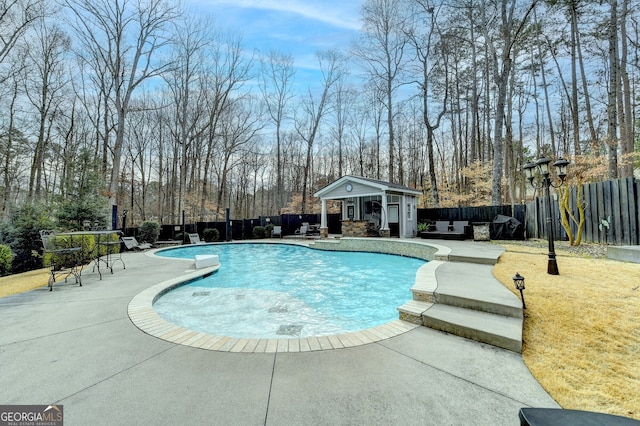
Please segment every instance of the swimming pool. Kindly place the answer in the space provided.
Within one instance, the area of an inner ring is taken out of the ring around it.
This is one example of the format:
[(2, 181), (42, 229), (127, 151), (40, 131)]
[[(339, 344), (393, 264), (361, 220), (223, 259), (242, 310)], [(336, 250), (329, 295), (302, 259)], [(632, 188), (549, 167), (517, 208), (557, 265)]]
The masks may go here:
[(250, 243), (246, 244), (222, 244), (189, 246), (159, 251), (158, 256), (192, 259), (198, 254), (218, 254), (221, 265), (220, 269), (209, 277), (193, 281), (168, 292), (156, 300), (153, 306), (158, 315), (167, 321), (195, 331), (241, 338), (292, 338), (341, 334), (377, 326), (398, 318), (397, 308), (411, 298), (410, 289), (415, 281), (416, 271), (424, 264), (424, 260), (393, 255), (375, 253), (328, 251), (316, 250), (296, 245)]

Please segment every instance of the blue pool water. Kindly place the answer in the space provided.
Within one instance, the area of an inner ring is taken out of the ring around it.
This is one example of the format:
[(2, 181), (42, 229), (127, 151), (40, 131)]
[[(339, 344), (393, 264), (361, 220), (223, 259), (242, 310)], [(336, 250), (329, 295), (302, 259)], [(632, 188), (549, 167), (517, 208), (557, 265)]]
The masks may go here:
[(411, 299), (410, 289), (414, 283), (417, 269), (425, 264), (424, 260), (384, 254), (356, 252), (337, 252), (317, 250), (299, 246), (282, 244), (217, 244), (182, 247), (158, 252), (158, 256), (194, 259), (196, 254), (218, 254), (221, 268), (209, 277), (197, 280), (166, 293), (154, 303), (154, 308), (165, 320), (195, 331), (241, 338), (279, 338), (321, 336), (351, 332), (380, 325), (398, 318), (397, 307)]

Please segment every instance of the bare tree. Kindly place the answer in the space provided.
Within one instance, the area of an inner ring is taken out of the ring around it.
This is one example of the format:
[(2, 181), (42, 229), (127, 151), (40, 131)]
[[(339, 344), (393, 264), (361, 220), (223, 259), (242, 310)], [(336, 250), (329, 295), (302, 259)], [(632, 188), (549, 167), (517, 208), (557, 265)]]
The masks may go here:
[(499, 46), (489, 34), (489, 30), (494, 24), (488, 20), (484, 12), (482, 26), (491, 56), (494, 82), (497, 88), (496, 108), (494, 129), (492, 195), (492, 205), (502, 205), (502, 186), (504, 150), (503, 143), (503, 134), (505, 118), (505, 107), (508, 88), (509, 77), (511, 73), (513, 60), (512, 56), (514, 44), (518, 41), (518, 37), (527, 22), (529, 15), (535, 7), (538, 0), (530, 0), (524, 10), (521, 17), (515, 17), (516, 7), (520, 4), (515, 0), (499, 0), (499, 15), (500, 41)]
[(276, 207), (279, 211), (285, 205), (284, 192), (282, 148), (282, 128), (289, 115), (288, 107), (293, 97), (292, 87), (295, 74), (295, 70), (293, 66), (293, 59), (290, 55), (275, 51), (270, 51), (267, 58), (261, 59), (261, 90), (268, 114), (275, 126), (276, 150)]
[[(541, 76), (546, 110), (552, 151), (557, 153), (556, 147), (554, 127), (552, 116), (552, 112), (550, 104), (550, 98), (548, 88), (546, 66), (542, 49), (541, 31), (536, 31), (536, 41), (539, 65)], [(538, 26), (538, 22), (536, 10), (534, 8), (534, 23), (537, 28)], [(539, 153), (540, 141), (538, 139), (537, 149)]]
[(619, 80), (617, 89), (618, 95), (619, 114), (620, 126), (622, 166), (621, 167), (621, 177), (629, 177), (633, 176), (633, 163), (632, 156), (634, 151), (633, 122), (632, 116), (633, 106), (631, 102), (631, 94), (632, 90), (627, 65), (630, 60), (628, 49), (629, 41), (628, 42), (627, 26), (628, 16), (630, 12), (629, 7), (629, 0), (622, 0), (622, 7), (620, 15), (620, 57), (618, 62), (619, 74)]
[(381, 101), (387, 112), (386, 123), (387, 121), (389, 164), (388, 179), (394, 182), (395, 174), (395, 153), (394, 110), (395, 94), (399, 86), (403, 83), (400, 78), (404, 63), (405, 48), (407, 43), (405, 32), (405, 19), (402, 13), (404, 2), (395, 0), (367, 0), (362, 8), (363, 29), (361, 38), (353, 49), (354, 54), (364, 61), (370, 80), (376, 91), (382, 94)]
[[(203, 135), (205, 146), (205, 153), (202, 164), (202, 181), (200, 200), (202, 213), (204, 209), (204, 203), (210, 196), (209, 175), (214, 165), (214, 154), (219, 147), (221, 132), (222, 120), (226, 117), (230, 117), (227, 113), (236, 99), (242, 97), (238, 93), (248, 79), (252, 78), (251, 69), (253, 62), (253, 57), (247, 56), (242, 47), (242, 38), (235, 35), (230, 35), (225, 39), (218, 39), (211, 50), (210, 69), (201, 86), (206, 93), (205, 107), (208, 113), (207, 122), (207, 131)], [(215, 205), (216, 217), (220, 214), (221, 205)], [(218, 181), (218, 186), (222, 185)]]
[(3, 63), (21, 38), (34, 21), (44, 17), (46, 13), (45, 4), (44, 0), (3, 0), (0, 4), (0, 63)]
[(217, 191), (216, 210), (219, 217), (223, 206), (228, 205), (230, 198), (229, 192), (234, 188), (229, 185), (231, 174), (234, 168), (246, 160), (243, 151), (254, 152), (252, 145), (255, 141), (256, 134), (264, 125), (263, 115), (258, 107), (259, 103), (254, 98), (248, 97), (236, 100), (228, 104), (227, 108), (222, 112), (223, 116), (219, 123), (220, 142), (219, 153), (220, 159), (215, 166), (219, 184)]
[(345, 167), (345, 161), (346, 129), (348, 115), (348, 111), (354, 106), (354, 92), (347, 83), (346, 78), (346, 69), (345, 75), (341, 76), (336, 82), (335, 90), (333, 100), (333, 109), (331, 131), (332, 138), (337, 144), (337, 167), (336, 174), (338, 178), (343, 175)]
[(109, 100), (116, 113), (114, 142), (110, 149), (112, 163), (109, 190), (109, 202), (112, 206), (116, 205), (121, 168), (121, 162), (124, 144), (125, 124), (134, 91), (146, 81), (160, 75), (167, 70), (169, 63), (160, 63), (156, 55), (169, 41), (171, 36), (168, 26), (179, 14), (178, 7), (162, 0), (63, 0), (75, 18), (72, 24), (85, 51), (83, 57), (92, 58), (95, 74), (104, 72), (110, 83)]
[(302, 112), (295, 117), (295, 123), (296, 131), (301, 139), (305, 142), (306, 148), (306, 157), (304, 168), (302, 186), (302, 213), (305, 213), (307, 201), (307, 191), (311, 166), (313, 147), (319, 132), (320, 125), (327, 111), (327, 107), (330, 102), (330, 98), (335, 85), (344, 75), (344, 58), (338, 51), (333, 50), (325, 52), (321, 52), (317, 54), (320, 65), (322, 76), (322, 87), (319, 96), (315, 95), (310, 88), (306, 98), (303, 102), (301, 108)]
[(2, 211), (3, 219), (7, 220), (12, 197), (15, 196), (14, 191), (16, 184), (19, 158), (18, 153), (20, 150), (19, 145), (24, 144), (25, 137), (16, 129), (16, 119), (17, 100), (20, 93), (19, 89), (20, 85), (18, 73), (14, 73), (9, 81), (11, 82), (2, 89), (8, 93), (3, 93), (3, 99), (9, 99), (9, 103), (4, 107), (5, 111), (8, 115), (6, 123), (2, 127), (0, 134), (0, 157), (1, 161), (0, 168), (2, 176)]
[[(449, 48), (447, 40), (443, 37), (439, 27), (438, 16), (442, 6), (436, 8), (434, 3), (428, 0), (414, 0), (418, 8), (416, 24), (409, 34), (411, 42), (416, 52), (416, 56), (419, 66), (420, 78), (418, 82), (423, 110), (422, 117), (427, 133), (426, 147), (430, 181), (431, 193), (434, 207), (439, 207), (439, 197), (434, 158), (434, 131), (438, 128), (443, 117), (446, 113), (449, 94), (449, 75), (447, 51)], [(438, 110), (435, 114), (435, 120), (430, 117), (431, 107), (434, 98), (443, 100)], [(436, 93), (434, 80), (441, 77), (443, 81), (440, 85), (440, 91)]]
[(44, 156), (49, 142), (50, 128), (53, 116), (59, 111), (64, 92), (68, 82), (66, 56), (70, 48), (71, 42), (69, 36), (58, 27), (47, 22), (42, 18), (36, 21), (34, 36), (29, 44), (23, 51), (27, 62), (24, 75), (25, 92), (30, 102), (37, 112), (38, 121), (36, 133), (37, 137), (30, 172), (28, 191), (28, 197), (39, 198), (42, 189), (43, 169)]
[(373, 153), (369, 153), (371, 143), (369, 139), (369, 135), (373, 125), (372, 123), (375, 112), (371, 110), (372, 106), (364, 94), (358, 92), (358, 99), (353, 107), (348, 110), (348, 123), (347, 128), (350, 135), (350, 139), (354, 141), (354, 145), (351, 159), (352, 165), (348, 168), (360, 176), (367, 176), (374, 177), (375, 166), (378, 156)]
[(173, 139), (180, 147), (177, 214), (179, 214), (185, 209), (188, 190), (187, 185), (192, 152), (192, 144), (197, 140), (201, 140), (210, 123), (206, 108), (206, 100), (207, 92), (203, 83), (207, 78), (207, 63), (206, 51), (214, 42), (219, 35), (211, 30), (211, 23), (207, 20), (196, 20), (191, 17), (180, 21), (173, 46), (174, 50), (171, 69), (163, 75), (172, 96), (173, 120), (169, 129), (172, 133)]
[(607, 111), (608, 115), (607, 138), (608, 156), (609, 154), (608, 169), (609, 177), (614, 179), (618, 177), (618, 152), (617, 123), (617, 91), (619, 78), (618, 73), (618, 37), (617, 28), (618, 24), (617, 5), (617, 0), (609, 0), (610, 10), (610, 15), (608, 32), (609, 50), (609, 77), (608, 92)]
[(157, 144), (161, 144), (162, 136), (162, 128), (161, 121), (157, 117), (159, 112), (163, 109), (160, 103), (156, 99), (155, 93), (146, 93), (141, 102), (143, 103), (137, 110), (130, 113), (126, 129), (127, 133), (126, 137), (130, 142), (127, 146), (127, 152), (130, 163), (130, 198), (129, 223), (133, 224), (137, 218), (141, 220), (146, 220), (149, 207), (148, 199), (150, 198), (151, 189), (148, 184), (152, 181), (152, 176), (159, 176), (159, 172), (152, 175), (152, 169), (161, 169), (159, 161), (163, 158), (163, 153)]

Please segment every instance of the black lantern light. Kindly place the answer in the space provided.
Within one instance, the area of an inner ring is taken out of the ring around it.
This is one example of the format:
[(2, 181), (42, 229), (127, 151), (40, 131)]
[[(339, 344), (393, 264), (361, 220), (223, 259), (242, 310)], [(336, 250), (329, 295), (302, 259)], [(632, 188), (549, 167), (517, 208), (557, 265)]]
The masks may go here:
[(561, 182), (565, 182), (564, 181), (567, 175), (567, 166), (569, 165), (569, 161), (563, 158), (560, 158), (553, 164), (555, 168), (556, 166), (557, 171), (557, 175)]
[(557, 176), (560, 180), (558, 184), (554, 185), (550, 177), (550, 170), (549, 165), (552, 161), (547, 157), (540, 157), (535, 163), (529, 162), (523, 166), (524, 173), (531, 186), (537, 189), (546, 189), (547, 219), (547, 230), (549, 246), (548, 261), (548, 274), (555, 275), (559, 275), (559, 271), (557, 265), (554, 244), (553, 222), (552, 218), (550, 189), (551, 187), (558, 188), (563, 185), (567, 176), (567, 168), (569, 161), (563, 158), (559, 158), (553, 165), (557, 172)]
[(525, 301), (523, 293), (525, 286), (524, 282), (525, 278), (518, 273), (516, 271), (516, 275), (513, 278), (514, 284), (516, 288), (516, 289), (520, 291), (523, 309), (526, 309)]

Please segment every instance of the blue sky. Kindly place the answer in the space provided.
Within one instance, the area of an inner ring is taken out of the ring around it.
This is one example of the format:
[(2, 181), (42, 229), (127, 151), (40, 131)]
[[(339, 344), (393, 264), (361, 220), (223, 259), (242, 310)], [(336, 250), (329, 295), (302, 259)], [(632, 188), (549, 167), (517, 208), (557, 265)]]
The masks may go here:
[(294, 57), (294, 65), (298, 68), (296, 80), (304, 79), (306, 74), (312, 74), (318, 65), (315, 55), (317, 51), (333, 48), (348, 49), (351, 42), (357, 34), (360, 27), (360, 8), (363, 0), (185, 0), (189, 12), (206, 14), (212, 16), (216, 24), (226, 31), (235, 31), (243, 36), (245, 50), (257, 49), (267, 54), (271, 50), (279, 50)]

